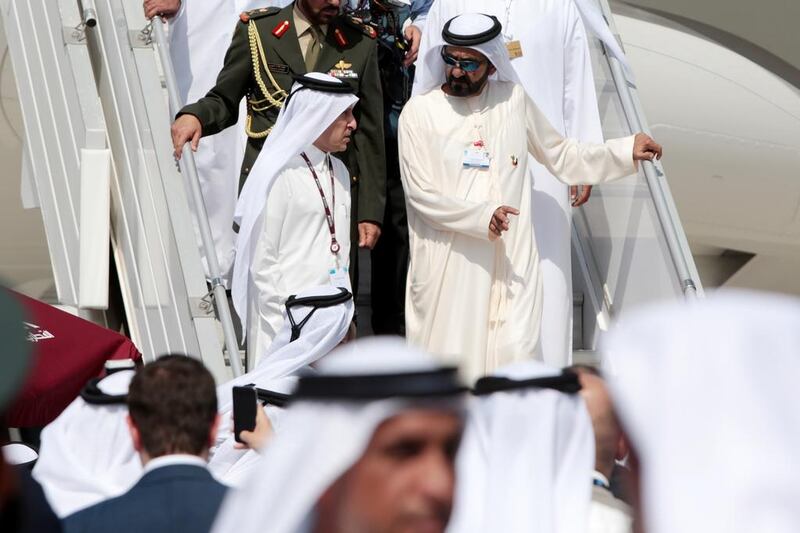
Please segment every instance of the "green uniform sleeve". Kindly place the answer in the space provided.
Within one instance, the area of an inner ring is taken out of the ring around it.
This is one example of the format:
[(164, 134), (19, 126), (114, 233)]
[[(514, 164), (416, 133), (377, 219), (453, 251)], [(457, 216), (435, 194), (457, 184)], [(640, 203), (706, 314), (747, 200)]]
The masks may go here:
[(187, 105), (179, 112), (176, 118), (185, 114), (195, 115), (201, 122), (203, 136), (213, 135), (228, 127), (237, 123), (240, 102), (247, 93), (250, 80), (252, 67), (247, 24), (237, 23), (231, 44), (225, 56), (224, 63), (217, 79), (216, 84), (205, 96), (195, 103)]
[(369, 221), (381, 224), (384, 217), (386, 190), (386, 168), (383, 123), (383, 98), (380, 82), (377, 58), (377, 46), (372, 42), (366, 62), (359, 96), (360, 100), (357, 106), (359, 110), (359, 122), (355, 136), (356, 154), (358, 166), (358, 222)]

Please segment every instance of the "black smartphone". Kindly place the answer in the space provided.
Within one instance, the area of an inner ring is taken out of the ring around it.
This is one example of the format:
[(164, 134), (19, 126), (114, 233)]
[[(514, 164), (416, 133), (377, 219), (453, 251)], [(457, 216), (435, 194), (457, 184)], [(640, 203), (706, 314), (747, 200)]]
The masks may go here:
[(258, 399), (257, 394), (257, 390), (253, 387), (243, 386), (245, 387), (233, 387), (232, 392), (233, 404), (234, 432), (235, 440), (241, 443), (240, 436), (240, 432), (244, 430), (253, 431), (255, 428)]

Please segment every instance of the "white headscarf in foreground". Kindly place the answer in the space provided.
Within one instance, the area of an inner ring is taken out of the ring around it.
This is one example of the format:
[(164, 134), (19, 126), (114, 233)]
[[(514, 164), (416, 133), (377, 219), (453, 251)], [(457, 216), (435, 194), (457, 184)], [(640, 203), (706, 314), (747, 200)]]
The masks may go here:
[[(55, 513), (62, 518), (79, 510), (127, 491), (140, 477), (142, 470), (140, 459), (133, 447), (126, 420), (128, 411), (126, 403), (100, 404), (91, 404), (78, 396), (55, 421), (44, 428), (41, 437), (40, 456), (33, 470), (33, 476), (42, 486), (47, 498)], [(134, 370), (114, 372), (96, 385), (102, 393), (114, 396), (126, 395)]]
[[(443, 46), (456, 46), (468, 48), (478, 51), (486, 57), (498, 71), (492, 79), (519, 83), (518, 77), (510, 62), (507, 51), (501, 34), (483, 43), (470, 45), (459, 45), (448, 43), (443, 35), (444, 31), (437, 28), (435, 34), (430, 35), (430, 46), (424, 54), (420, 56), (421, 64), (417, 66), (414, 86), (415, 94), (424, 94), (441, 86), (446, 80), (446, 65), (441, 56), (441, 50)], [(453, 34), (466, 37), (483, 33), (491, 29), (495, 24), (499, 24), (496, 18), (477, 13), (466, 13), (453, 18), (449, 22), (449, 31)]]
[[(462, 405), (460, 396), (441, 397), (437, 399), (422, 396), (416, 399), (396, 398), (369, 401), (349, 400), (301, 400), (291, 405), (287, 411), (283, 429), (266, 449), (260, 462), (243, 486), (228, 493), (212, 530), (216, 533), (253, 533), (267, 531), (271, 533), (298, 533), (312, 521), (315, 504), (324, 491), (356, 462), (367, 447), (376, 428), (384, 421), (411, 407), (461, 411)], [(440, 369), (429, 356), (410, 348), (399, 338), (373, 338), (350, 343), (336, 350), (318, 364), (319, 376), (350, 376), (423, 372), (435, 372)], [(413, 379), (403, 378), (413, 384)]]
[[(359, 100), (354, 94), (327, 92), (309, 88), (298, 82), (293, 85), (290, 99), (281, 110), (276, 122), (242, 188), (233, 219), (239, 226), (231, 289), (233, 303), (242, 324), (247, 324), (249, 274), (253, 254), (262, 224), (263, 211), (272, 185), (277, 177), (291, 160), (312, 145), (334, 120)], [(346, 85), (342, 81), (326, 74), (308, 73), (306, 77), (333, 84)]]
[[(591, 477), (594, 466), (594, 440), (590, 418), (581, 397), (573, 392), (580, 388), (576, 376), (565, 379), (572, 388), (571, 394), (548, 388), (528, 387), (478, 396), (470, 406), (467, 425), (458, 458), (456, 500), (448, 533), (456, 533), (500, 531), (504, 533), (583, 533), (587, 530), (591, 491)], [(515, 380), (524, 380), (562, 376), (559, 371), (536, 361), (525, 361), (502, 368), (494, 375)]]
[(623, 425), (640, 460), (644, 530), (650, 533), (794, 533), (800, 530), (800, 419), (797, 390), (800, 373), (800, 300), (784, 296), (741, 291), (721, 291), (702, 301), (663, 304), (625, 316), (608, 336), (604, 348), (611, 391)]
[[(317, 308), (302, 328), (300, 336), (291, 343), (291, 323), (285, 319), (283, 328), (255, 369), (218, 387), (217, 394), (218, 407), (221, 418), (216, 444), (212, 451), (208, 466), (217, 479), (232, 486), (239, 485), (257, 462), (259, 455), (256, 451), (235, 449), (235, 441), (232, 431), (232, 387), (253, 384), (259, 388), (285, 394), (291, 394), (300, 373), (311, 371), (309, 365), (325, 356), (343, 340), (347, 333), (354, 314), (354, 306), (351, 294), (349, 301), (333, 306)], [(322, 286), (306, 290), (298, 294), (299, 299), (338, 294), (342, 289), (330, 286)], [(284, 408), (268, 405), (265, 409), (274, 431), (279, 431), (285, 412)], [(297, 306), (291, 311), (297, 324), (314, 310), (313, 305)]]

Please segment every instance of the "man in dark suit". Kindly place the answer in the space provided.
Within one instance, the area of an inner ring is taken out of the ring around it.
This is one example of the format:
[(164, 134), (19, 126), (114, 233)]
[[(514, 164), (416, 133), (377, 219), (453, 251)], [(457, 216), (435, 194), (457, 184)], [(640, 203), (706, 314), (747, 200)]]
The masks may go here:
[[(199, 102), (187, 105), (180, 111), (172, 128), (172, 135), (177, 157), (186, 141), (196, 149), (201, 136), (212, 135), (237, 123), (241, 99), (247, 97), (246, 131), (248, 139), (240, 176), (240, 185), (246, 179), (291, 89), (294, 77), (313, 71), (326, 73), (350, 83), (360, 99), (354, 113), (359, 126), (343, 159), (351, 175), (351, 242), (372, 250), (377, 242), (384, 213), (386, 189), (383, 119), (383, 101), (377, 61), (376, 33), (373, 28), (339, 12), (341, 0), (297, 0), (282, 9), (272, 7), (253, 10), (242, 14), (215, 85)], [(357, 269), (356, 246), (351, 246), (351, 274)]]
[(103, 532), (126, 533), (166, 533), (185, 532), (200, 533), (209, 531), (226, 490), (225, 486), (214, 480), (206, 467), (209, 447), (214, 442), (219, 421), (214, 379), (202, 363), (190, 357), (169, 355), (145, 366), (131, 381), (128, 397), (130, 431), (134, 447), (140, 455), (144, 468), (144, 475), (127, 493), (92, 506), (67, 517), (64, 522), (64, 531), (71, 533), (99, 533)]

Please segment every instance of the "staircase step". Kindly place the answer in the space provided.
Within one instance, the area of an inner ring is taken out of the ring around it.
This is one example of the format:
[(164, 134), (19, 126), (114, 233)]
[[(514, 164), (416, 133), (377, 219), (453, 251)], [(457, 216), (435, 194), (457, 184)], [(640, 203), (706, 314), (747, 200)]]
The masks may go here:
[(594, 350), (573, 350), (573, 364), (579, 364), (591, 366), (599, 369), (601, 362), (601, 358), (600, 353)]

